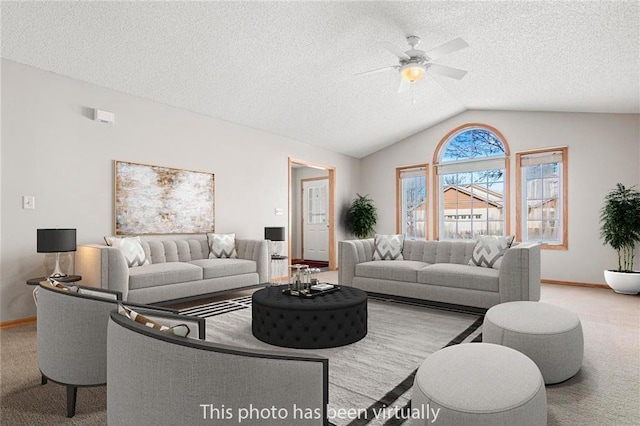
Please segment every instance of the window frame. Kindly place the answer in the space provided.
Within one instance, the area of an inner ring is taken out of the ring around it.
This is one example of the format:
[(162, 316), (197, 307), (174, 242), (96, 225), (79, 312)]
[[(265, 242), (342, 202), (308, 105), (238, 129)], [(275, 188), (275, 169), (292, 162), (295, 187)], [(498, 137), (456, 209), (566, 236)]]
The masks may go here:
[(524, 222), (525, 216), (522, 211), (523, 196), (522, 157), (532, 155), (554, 152), (562, 152), (562, 171), (559, 177), (561, 181), (562, 229), (562, 244), (549, 244), (541, 243), (541, 249), (560, 250), (568, 250), (568, 229), (569, 225), (568, 218), (568, 146), (562, 146), (560, 147), (554, 147), (516, 152), (516, 240), (521, 242), (524, 234)]
[[(441, 217), (445, 213), (441, 211), (441, 205), (444, 205), (444, 199), (441, 200), (442, 196), (438, 171), (440, 164), (440, 155), (446, 145), (453, 136), (457, 134), (473, 128), (480, 128), (490, 132), (500, 139), (504, 147), (505, 151), (504, 157), (495, 157), (495, 159), (504, 159), (504, 175), (503, 179), (504, 183), (504, 223), (503, 234), (508, 236), (511, 232), (511, 208), (510, 175), (511, 168), (510, 153), (510, 149), (507, 140), (501, 132), (493, 126), (483, 123), (475, 123), (467, 123), (456, 127), (448, 132), (440, 141), (436, 147), (433, 154), (432, 181), (433, 207), (433, 232), (434, 240), (440, 240), (441, 228)], [(441, 165), (450, 164), (453, 162), (446, 162)], [(477, 161), (487, 160), (482, 158)]]
[(402, 211), (402, 181), (401, 177), (402, 171), (406, 170), (424, 168), (425, 182), (425, 240), (429, 240), (429, 214), (428, 216), (429, 208), (429, 183), (429, 163), (422, 163), (420, 164), (416, 164), (404, 166), (396, 167), (396, 233), (403, 233), (404, 235), (402, 224), (403, 224)]

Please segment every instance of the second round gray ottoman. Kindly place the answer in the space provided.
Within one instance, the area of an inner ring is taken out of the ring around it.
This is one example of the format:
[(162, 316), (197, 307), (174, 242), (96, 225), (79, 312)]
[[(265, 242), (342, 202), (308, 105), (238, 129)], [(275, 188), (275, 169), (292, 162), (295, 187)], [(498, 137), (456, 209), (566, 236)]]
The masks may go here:
[(469, 343), (451, 346), (440, 350), (428, 357), (419, 368), (415, 377), (412, 393), (411, 408), (423, 412), (423, 418), (411, 424), (449, 426), (537, 426), (546, 425), (547, 421), (546, 391), (541, 373), (533, 361), (518, 351), (502, 346), (484, 343)]
[(564, 381), (575, 375), (581, 367), (583, 358), (583, 335), (580, 320), (576, 314), (563, 308), (539, 302), (525, 301), (498, 304), (488, 310), (485, 316), (482, 330), (483, 342), (499, 344), (518, 350), (532, 359), (538, 366), (544, 378), (546, 384), (552, 384)]

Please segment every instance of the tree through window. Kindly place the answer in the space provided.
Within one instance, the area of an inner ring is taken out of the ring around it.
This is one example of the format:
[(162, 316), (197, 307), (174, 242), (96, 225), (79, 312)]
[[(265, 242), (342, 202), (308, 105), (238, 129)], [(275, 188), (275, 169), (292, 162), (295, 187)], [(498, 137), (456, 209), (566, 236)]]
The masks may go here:
[(508, 146), (498, 131), (488, 126), (480, 125), (465, 125), (453, 130), (441, 141), (440, 148), (436, 153), (437, 171), (439, 187), (438, 195), (439, 239), (475, 239), (482, 235), (505, 235), (507, 228), (507, 216), (508, 201), (505, 185), (508, 180)]

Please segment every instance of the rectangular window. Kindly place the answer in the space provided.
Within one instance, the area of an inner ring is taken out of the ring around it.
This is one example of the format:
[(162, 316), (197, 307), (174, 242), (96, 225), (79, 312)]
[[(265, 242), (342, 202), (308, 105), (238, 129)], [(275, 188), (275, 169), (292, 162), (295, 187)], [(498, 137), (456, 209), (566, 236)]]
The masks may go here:
[(427, 176), (428, 164), (417, 165), (397, 168), (396, 172), (397, 198), (396, 202), (397, 206), (397, 232), (404, 234), (406, 239), (427, 239)]
[(441, 219), (440, 228), (440, 239), (475, 239), (483, 235), (504, 235), (505, 229), (504, 197), (505, 187), (504, 177), (505, 169), (501, 168), (450, 173), (446, 173), (448, 167), (439, 167)]
[(516, 215), (518, 219), (517, 240), (527, 242), (538, 242), (542, 244), (542, 248), (561, 249), (567, 249), (567, 147), (562, 147), (516, 153), (517, 197), (517, 208)]

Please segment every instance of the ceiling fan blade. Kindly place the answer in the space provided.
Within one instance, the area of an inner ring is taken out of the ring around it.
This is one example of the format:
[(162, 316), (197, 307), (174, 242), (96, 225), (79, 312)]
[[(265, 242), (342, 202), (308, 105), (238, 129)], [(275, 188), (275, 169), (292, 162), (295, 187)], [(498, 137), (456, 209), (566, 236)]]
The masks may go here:
[(456, 38), (437, 47), (425, 52), (428, 58), (432, 60), (437, 58), (454, 52), (469, 46), (462, 38)]
[(468, 71), (439, 64), (432, 64), (427, 65), (427, 73), (434, 73), (442, 75), (451, 78), (459, 80), (463, 78), (467, 73)]
[(408, 81), (403, 78), (401, 78), (400, 84), (398, 89), (398, 93), (401, 93), (406, 91), (410, 89), (412, 84), (416, 84)]
[(384, 42), (379, 42), (382, 46), (401, 59), (405, 59), (406, 60), (410, 59), (410, 58), (402, 49), (391, 43), (386, 41), (382, 41)]
[(354, 76), (364, 75), (368, 74), (372, 74), (389, 70), (394, 69), (396, 70), (400, 67), (398, 66), (389, 66), (387, 67), (381, 68), (367, 71), (354, 74)]

